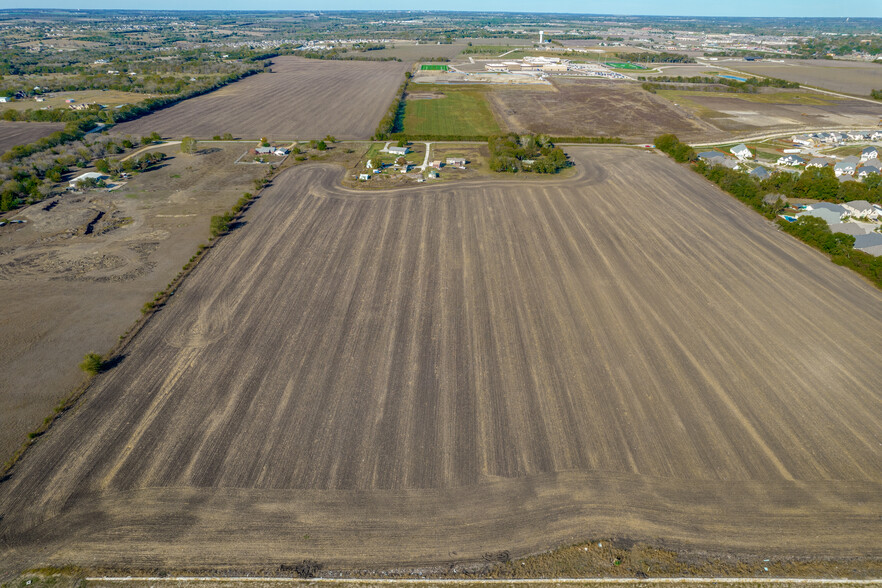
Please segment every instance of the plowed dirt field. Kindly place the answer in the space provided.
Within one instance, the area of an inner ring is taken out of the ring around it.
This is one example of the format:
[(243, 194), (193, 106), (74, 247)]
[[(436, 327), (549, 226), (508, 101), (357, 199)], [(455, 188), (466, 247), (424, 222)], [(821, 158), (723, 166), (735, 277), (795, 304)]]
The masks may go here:
[(47, 123), (13, 122), (4, 121), (0, 123), (0, 156), (14, 146), (27, 144), (38, 140), (43, 137), (64, 129), (64, 124), (60, 123)]
[(115, 127), (115, 131), (137, 136), (157, 132), (164, 137), (177, 138), (188, 136), (205, 139), (226, 133), (245, 139), (311, 139), (322, 138), (329, 134), (341, 139), (369, 138), (389, 106), (397, 89), (403, 81), (407, 64), (394, 62), (334, 61), (283, 56), (273, 59), (272, 73), (260, 73), (210, 93), (184, 101), (169, 108)]
[(709, 183), (658, 154), (620, 148), (572, 149), (579, 173), (572, 179), (539, 183), (497, 179), (370, 194), (340, 189), (341, 169), (317, 164), (288, 170), (252, 207), (243, 226), (224, 238), (129, 346), (120, 365), (98, 377), (82, 402), (30, 450), (0, 486), (0, 569), (67, 564), (113, 569), (265, 570), (311, 558), (335, 567), (465, 562), (506, 549), (514, 556), (589, 537), (612, 536), (712, 552), (821, 557), (882, 557), (882, 472), (880, 366), (882, 292), (788, 236)]

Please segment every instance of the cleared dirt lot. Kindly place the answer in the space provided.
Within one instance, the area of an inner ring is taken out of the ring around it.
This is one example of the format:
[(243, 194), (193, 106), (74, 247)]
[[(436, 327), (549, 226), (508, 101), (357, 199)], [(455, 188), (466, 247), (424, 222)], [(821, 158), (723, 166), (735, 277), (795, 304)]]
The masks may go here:
[(798, 132), (806, 128), (874, 128), (882, 117), (882, 102), (877, 104), (855, 99), (839, 99), (835, 96), (808, 91), (795, 91), (743, 94), (693, 91), (659, 90), (658, 94), (670, 100), (701, 119), (706, 123), (733, 135), (763, 131), (788, 131)]
[(779, 63), (767, 61), (751, 62), (740, 60), (719, 60), (717, 64), (750, 73), (783, 79), (834, 91), (863, 96), (868, 96), (873, 89), (882, 89), (882, 65), (864, 62), (829, 60), (785, 60)]
[(639, 85), (633, 83), (555, 78), (551, 89), (497, 88), (487, 94), (498, 120), (512, 132), (546, 133), (555, 136), (617, 136), (629, 141), (650, 141), (659, 134), (672, 132), (684, 140), (724, 138), (725, 134), (683, 110), (676, 108), (669, 102), (642, 90)]
[(60, 123), (46, 123), (16, 122), (0, 121), (0, 155), (17, 145), (27, 144), (35, 141), (54, 132), (64, 129), (64, 124)]
[(287, 56), (273, 59), (272, 72), (257, 74), (208, 94), (190, 99), (151, 115), (115, 126), (115, 132), (140, 135), (158, 132), (164, 137), (180, 138), (187, 135), (206, 139), (229, 132), (238, 138), (255, 139), (265, 136), (272, 139), (315, 139), (330, 134), (341, 139), (369, 138), (388, 108), (408, 66), (397, 62), (328, 61)]
[(882, 292), (783, 233), (707, 182), (659, 155), (625, 148), (573, 149), (580, 174), (569, 180), (542, 184), (486, 181), (386, 192), (350, 192), (338, 187), (341, 169), (318, 164), (286, 171), (252, 208), (244, 226), (222, 241), (126, 350), (121, 364), (98, 378), (82, 404), (39, 441), (0, 486), (0, 569), (60, 563), (129, 569), (238, 570), (277, 569), (309, 557), (336, 567), (475, 561), (488, 552), (530, 553), (587, 537), (614, 536), (714, 552), (878, 558), (882, 554), (879, 361)]
[(209, 216), (227, 210), (244, 191), (253, 190), (252, 179), (263, 174), (264, 166), (231, 164), (248, 146), (215, 144), (206, 154), (178, 155), (176, 146), (160, 146), (155, 149), (174, 157), (155, 170), (136, 176), (117, 192), (97, 191), (56, 197), (11, 214), (16, 218), (26, 219), (28, 224), (0, 226), (0, 293), (5, 305), (0, 320), (0, 365), (7, 366), (0, 381), (0, 463), (4, 463), (61, 398), (65, 397), (84, 379), (78, 365), (86, 352), (111, 350), (120, 335), (140, 316), (139, 308), (167, 285), (202, 242), (207, 242)]

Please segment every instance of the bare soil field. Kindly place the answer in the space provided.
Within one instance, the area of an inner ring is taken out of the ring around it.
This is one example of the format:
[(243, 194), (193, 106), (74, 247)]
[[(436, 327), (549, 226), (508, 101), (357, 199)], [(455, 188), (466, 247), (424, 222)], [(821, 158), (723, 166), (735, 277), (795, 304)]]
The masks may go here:
[(309, 558), (340, 569), (483, 561), (483, 555), (507, 551), (514, 557), (604, 535), (730, 555), (879, 558), (882, 554), (879, 359), (882, 292), (774, 227), (716, 187), (658, 154), (633, 149), (580, 147), (571, 151), (579, 173), (568, 180), (526, 184), (514, 177), (375, 193), (341, 189), (342, 168), (318, 164), (289, 169), (250, 209), (243, 226), (221, 241), (131, 343), (117, 367), (97, 377), (81, 403), (35, 444), (0, 485), (0, 570), (68, 564), (101, 569), (211, 572), (276, 570)]
[(419, 61), (439, 57), (451, 59), (460, 53), (468, 45), (463, 41), (459, 41), (449, 44), (425, 43), (418, 44), (402, 42), (396, 42), (386, 43), (386, 49), (365, 52), (364, 55), (371, 58), (380, 58), (393, 57), (401, 59), (404, 63), (409, 64)]
[(274, 140), (315, 139), (330, 134), (341, 139), (362, 139), (370, 137), (389, 106), (407, 68), (407, 64), (394, 62), (330, 61), (283, 56), (273, 59), (272, 73), (257, 74), (208, 94), (187, 100), (155, 113), (115, 127), (115, 132), (141, 135), (157, 132), (164, 137), (180, 138), (187, 135), (205, 139), (229, 132), (238, 138), (257, 139), (264, 136)]
[(882, 101), (878, 104), (852, 99), (838, 99), (834, 96), (812, 92), (795, 91), (751, 94), (742, 94), (690, 91), (662, 90), (658, 93), (693, 113), (707, 123), (732, 134), (761, 131), (798, 131), (805, 128), (873, 128), (882, 118)]
[(27, 220), (27, 224), (0, 226), (0, 294), (5, 304), (0, 320), (0, 365), (5, 366), (0, 383), (0, 463), (4, 463), (61, 398), (65, 397), (85, 378), (78, 366), (87, 352), (107, 352), (139, 316), (140, 307), (168, 284), (200, 244), (208, 241), (209, 216), (225, 211), (246, 191), (253, 191), (252, 179), (265, 174), (265, 166), (231, 165), (246, 147), (216, 144), (199, 155), (178, 155), (176, 146), (156, 147), (172, 157), (155, 170), (135, 176), (123, 187), (115, 192), (95, 191), (78, 194), (68, 193), (15, 212), (10, 216)]
[(755, 62), (748, 62), (741, 60), (721, 60), (715, 63), (731, 68), (760, 75), (778, 78), (828, 90), (863, 96), (868, 96), (873, 89), (882, 89), (882, 65), (872, 63), (835, 60), (784, 60), (780, 62), (761, 61)]
[(617, 136), (629, 141), (650, 141), (659, 134), (671, 132), (684, 140), (711, 139), (725, 135), (684, 110), (676, 108), (668, 101), (644, 91), (639, 85), (631, 83), (554, 78), (552, 87), (547, 90), (536, 90), (520, 88), (497, 88), (487, 94), (497, 118), (509, 131), (521, 133), (525, 132), (546, 133), (555, 136)]
[(15, 146), (31, 143), (43, 137), (50, 135), (56, 131), (63, 130), (65, 125), (62, 123), (48, 123), (18, 122), (0, 121), (0, 155)]

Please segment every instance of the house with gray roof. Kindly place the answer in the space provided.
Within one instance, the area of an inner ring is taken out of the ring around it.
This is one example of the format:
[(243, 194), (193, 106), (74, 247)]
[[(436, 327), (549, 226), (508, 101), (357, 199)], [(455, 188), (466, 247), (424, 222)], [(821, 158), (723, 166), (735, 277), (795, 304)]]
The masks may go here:
[(831, 232), (836, 233), (838, 232), (854, 236), (863, 235), (868, 233), (862, 225), (855, 223), (847, 222), (845, 223), (834, 223), (829, 225)]
[(843, 213), (838, 213), (834, 211), (826, 209), (819, 209), (802, 212), (797, 214), (797, 218), (805, 216), (810, 216), (823, 219), (828, 225), (840, 223)]
[(826, 158), (820, 157), (815, 157), (806, 164), (806, 168), (814, 167), (823, 168), (828, 166), (832, 164), (832, 160)]
[(858, 157), (854, 156), (849, 156), (834, 164), (834, 172), (837, 177), (844, 174), (849, 175), (853, 175), (860, 161)]
[(799, 145), (810, 147), (814, 147), (816, 144), (816, 140), (812, 137), (808, 135), (794, 135), (792, 138), (792, 142)]
[(842, 207), (844, 208), (848, 215), (857, 218), (865, 218), (874, 220), (879, 216), (879, 211), (872, 204), (865, 200), (855, 200), (843, 204)]
[(873, 166), (862, 166), (858, 167), (854, 175), (859, 178), (863, 178), (868, 176), (872, 174), (880, 174), (880, 169)]
[(875, 245), (877, 246), (872, 246), (861, 249), (864, 252), (874, 256), (882, 256), (882, 245)]
[(742, 143), (731, 148), (729, 151), (739, 159), (749, 159), (753, 157), (753, 154), (750, 150), (746, 145)]
[(860, 158), (863, 163), (869, 159), (873, 159), (878, 158), (879, 152), (877, 148), (873, 146), (869, 146), (864, 148), (861, 152)]
[(718, 151), (706, 151), (697, 154), (697, 158), (705, 161), (709, 163), (713, 160), (720, 159), (725, 159), (726, 155)]
[(748, 175), (757, 179), (762, 180), (766, 179), (772, 175), (766, 168), (762, 166), (758, 166), (750, 171)]
[(806, 160), (799, 156), (795, 154), (787, 154), (777, 159), (777, 164), (780, 165), (796, 166), (805, 164)]
[(839, 214), (844, 214), (848, 211), (841, 205), (822, 201), (823, 202), (817, 202), (806, 205), (808, 210), (827, 210), (835, 212)]
[(855, 236), (855, 241), (854, 248), (856, 249), (863, 250), (874, 247), (882, 246), (882, 233), (874, 232), (861, 235)]
[(850, 175), (842, 175), (837, 178), (840, 183), (842, 183), (852, 181), (859, 181), (854, 176)]
[(862, 131), (850, 131), (846, 133), (849, 140), (854, 141), (869, 140), (869, 134)]

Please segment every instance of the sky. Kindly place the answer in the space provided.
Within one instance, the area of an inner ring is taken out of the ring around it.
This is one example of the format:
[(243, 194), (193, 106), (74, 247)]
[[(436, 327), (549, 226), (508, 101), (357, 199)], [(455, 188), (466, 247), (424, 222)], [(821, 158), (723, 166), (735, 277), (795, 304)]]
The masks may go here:
[(629, 15), (729, 16), (784, 17), (882, 17), (882, 0), (848, 3), (849, 11), (843, 9), (844, 3), (833, 0), (740, 0), (736, 2), (726, 2), (701, 0), (619, 0), (602, 2), (589, 0), (556, 0), (553, 4), (534, 0), (447, 0), (442, 3), (413, 3), (396, 0), (265, 0), (258, 2), (247, 0), (156, 0), (146, 3), (141, 0), (0, 0), (0, 8), (98, 8), (102, 9), (207, 10), (396, 10), (418, 7), (440, 10), (579, 13)]

